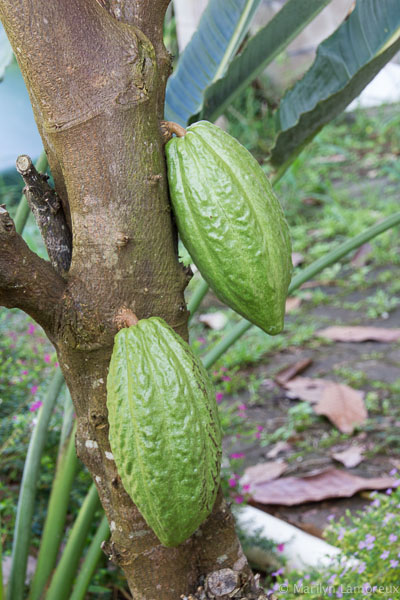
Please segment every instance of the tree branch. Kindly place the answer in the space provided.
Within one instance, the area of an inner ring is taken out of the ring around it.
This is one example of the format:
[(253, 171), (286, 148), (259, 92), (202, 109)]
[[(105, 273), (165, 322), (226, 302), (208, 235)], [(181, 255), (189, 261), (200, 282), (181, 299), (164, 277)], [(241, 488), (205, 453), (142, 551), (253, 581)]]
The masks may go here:
[(20, 155), (16, 162), (16, 166), (26, 185), (24, 191), (29, 205), (34, 215), (47, 249), (51, 263), (58, 273), (62, 275), (68, 271), (70, 265), (72, 252), (72, 238), (70, 230), (67, 224), (62, 206), (59, 198), (57, 194), (47, 182), (48, 177), (44, 174), (38, 173), (29, 156), (25, 155)]
[(50, 264), (39, 257), (29, 249), (22, 237), (16, 233), (15, 226), (4, 205), (0, 205), (0, 212), (0, 304), (8, 308), (20, 308), (34, 318), (45, 330), (50, 339), (54, 340), (54, 329), (58, 308), (66, 283), (56, 272)]
[[(155, 50), (160, 74), (164, 82), (160, 89), (164, 91), (166, 81), (171, 71), (171, 58), (163, 43), (163, 27), (166, 11), (171, 0), (96, 0), (109, 14), (119, 21), (133, 25), (145, 34), (145, 35), (151, 42)], [(159, 113), (161, 119), (163, 115), (164, 99), (164, 93), (159, 95), (158, 101)]]

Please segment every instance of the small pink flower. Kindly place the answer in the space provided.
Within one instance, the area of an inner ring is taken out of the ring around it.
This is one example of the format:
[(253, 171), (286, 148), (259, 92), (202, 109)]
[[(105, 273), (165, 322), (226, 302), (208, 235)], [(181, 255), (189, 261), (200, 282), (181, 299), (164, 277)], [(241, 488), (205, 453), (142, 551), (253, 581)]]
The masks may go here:
[(241, 412), (241, 410), (238, 414), (239, 417), (244, 419), (246, 418), (246, 414), (245, 412)]
[(30, 412), (36, 412), (42, 406), (43, 402), (39, 400), (30, 405), (30, 409), (29, 407)]
[(38, 389), (38, 385), (33, 385), (30, 390), (30, 391), (34, 396), (37, 393)]
[(241, 404), (237, 407), (238, 411), (245, 411), (247, 407), (246, 406), (245, 404)]
[(226, 371), (228, 370), (227, 367), (223, 367), (225, 366), (221, 367), (221, 371), (227, 372)]
[(398, 560), (392, 560), (394, 559), (390, 560), (390, 564), (391, 568), (396, 568), (398, 566), (399, 562)]
[(392, 534), (389, 535), (389, 539), (388, 537), (390, 543), (394, 543), (396, 540), (397, 542), (398, 536), (392, 533)]
[(264, 430), (264, 426), (260, 425), (257, 425), (257, 430), (260, 432)]
[(239, 495), (235, 497), (235, 502), (238, 504), (240, 504), (244, 502), (244, 500), (243, 496)]
[(250, 489), (250, 484), (244, 484), (242, 487), (243, 491), (248, 492)]
[(276, 571), (272, 573), (270, 574), (275, 577), (283, 574), (284, 570), (282, 566), (281, 568), (280, 568)]
[(219, 372), (217, 371), (213, 371), (212, 374), (214, 376), (218, 376), (219, 374)]
[(277, 545), (277, 551), (279, 552), (283, 552), (284, 550), (284, 543), (281, 543)]
[(57, 369), (59, 367), (59, 363), (57, 362), (55, 362), (54, 365)]
[(242, 452), (238, 453), (232, 453), (230, 456), (231, 459), (239, 459), (244, 458), (245, 454)]
[(217, 392), (215, 396), (216, 398), (216, 402), (219, 403), (222, 401), (223, 397), (223, 393), (219, 392)]
[(51, 358), (50, 354), (45, 354), (44, 357), (44, 362), (48, 364), (51, 363)]
[(197, 341), (202, 345), (204, 345), (206, 343), (206, 339), (204, 337), (201, 337), (197, 338)]
[(228, 376), (225, 375), (221, 377), (222, 381), (226, 381), (227, 382), (231, 381), (231, 378)]
[(389, 552), (390, 551), (386, 550), (380, 555), (380, 558), (384, 559), (384, 560), (388, 558), (389, 554)]
[(28, 370), (23, 370), (21, 374), (23, 376), (29, 375), (27, 374), (29, 373)]
[(255, 434), (255, 438), (258, 439), (262, 438), (261, 437), (261, 433), (260, 432), (256, 432)]
[(36, 329), (35, 325), (31, 324), (29, 324), (28, 329), (28, 333), (29, 335), (33, 335)]
[(228, 485), (233, 488), (234, 487), (237, 485), (237, 482), (235, 478), (230, 478), (228, 481)]

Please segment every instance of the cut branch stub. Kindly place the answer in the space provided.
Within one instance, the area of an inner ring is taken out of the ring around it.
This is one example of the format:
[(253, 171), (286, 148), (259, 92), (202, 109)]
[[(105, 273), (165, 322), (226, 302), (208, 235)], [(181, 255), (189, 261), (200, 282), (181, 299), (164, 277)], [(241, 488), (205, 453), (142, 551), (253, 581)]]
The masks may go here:
[(17, 170), (21, 175), (26, 185), (24, 191), (29, 205), (34, 215), (47, 249), (51, 263), (56, 270), (61, 274), (65, 274), (68, 270), (70, 265), (72, 252), (72, 238), (70, 230), (66, 221), (60, 200), (57, 194), (47, 182), (48, 176), (38, 172), (29, 156), (22, 155), (17, 158), (16, 164)]
[(10, 232), (14, 230), (15, 230), (14, 222), (13, 221), (9, 215), (9, 214), (6, 208), (6, 205), (2, 204), (4, 205), (0, 205), (0, 220), (1, 226), (5, 233), (6, 232)]

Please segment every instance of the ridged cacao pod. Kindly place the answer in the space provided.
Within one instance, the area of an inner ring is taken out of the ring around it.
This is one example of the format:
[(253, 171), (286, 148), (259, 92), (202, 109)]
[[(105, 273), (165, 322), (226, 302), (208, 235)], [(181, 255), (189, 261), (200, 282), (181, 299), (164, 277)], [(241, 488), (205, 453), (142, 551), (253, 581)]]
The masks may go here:
[(257, 161), (238, 141), (215, 125), (205, 121), (201, 121), (189, 127), (185, 136), (172, 138), (166, 145), (169, 185), (172, 204), (180, 236), (198, 269), (220, 299), (244, 317), (270, 334), (278, 334), (283, 328), (286, 298), (292, 270), (290, 237), (287, 224), (279, 202), (268, 180)]
[(116, 334), (107, 382), (107, 400), (109, 427), (109, 440), (118, 471), (125, 489), (163, 545), (177, 546), (189, 537), (209, 515), (213, 507), (218, 489), (221, 454), (221, 432), (213, 387), (202, 364), (184, 340), (179, 336), (160, 318), (153, 317), (139, 321), (137, 325), (122, 329)]

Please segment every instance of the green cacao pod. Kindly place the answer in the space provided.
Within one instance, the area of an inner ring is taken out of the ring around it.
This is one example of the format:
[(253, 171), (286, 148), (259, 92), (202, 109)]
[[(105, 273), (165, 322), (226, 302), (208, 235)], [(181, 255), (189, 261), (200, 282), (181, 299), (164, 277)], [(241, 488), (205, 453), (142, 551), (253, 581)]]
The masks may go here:
[(188, 127), (186, 135), (172, 138), (166, 145), (166, 152), (171, 200), (180, 236), (198, 269), (220, 299), (237, 312), (270, 334), (277, 334), (283, 329), (285, 302), (292, 271), (290, 238), (287, 224), (280, 205), (267, 178), (256, 160), (238, 141), (216, 126), (206, 121), (201, 121)]
[(212, 511), (218, 489), (221, 454), (221, 432), (213, 387), (202, 364), (185, 341), (160, 318), (153, 317), (139, 321), (137, 325), (122, 329), (116, 334), (107, 382), (107, 400), (109, 427), (109, 440), (118, 471), (125, 489), (164, 546), (177, 546), (189, 537)]

